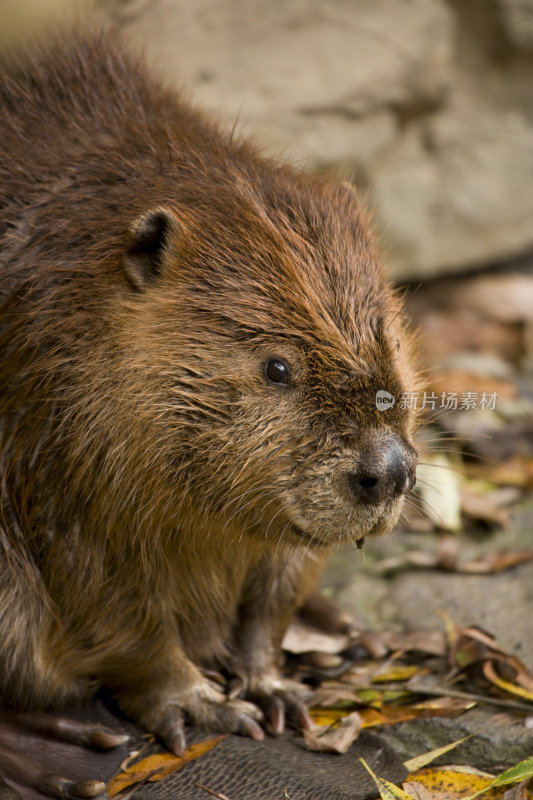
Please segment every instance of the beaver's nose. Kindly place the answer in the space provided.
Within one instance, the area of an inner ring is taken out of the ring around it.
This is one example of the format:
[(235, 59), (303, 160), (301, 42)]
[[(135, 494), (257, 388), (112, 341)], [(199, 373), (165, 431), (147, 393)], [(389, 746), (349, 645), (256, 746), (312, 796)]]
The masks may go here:
[(358, 470), (346, 475), (349, 492), (355, 500), (375, 503), (404, 494), (412, 488), (415, 482), (416, 454), (410, 446), (396, 441), (392, 441), (382, 446), (369, 457), (362, 459)]

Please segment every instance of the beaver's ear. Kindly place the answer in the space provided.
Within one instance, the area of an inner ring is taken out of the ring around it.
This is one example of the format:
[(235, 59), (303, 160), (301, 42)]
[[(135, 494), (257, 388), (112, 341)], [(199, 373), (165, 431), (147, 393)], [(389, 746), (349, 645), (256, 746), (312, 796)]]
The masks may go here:
[(145, 290), (149, 284), (156, 280), (160, 273), (162, 268), (165, 252), (168, 246), (171, 233), (179, 231), (179, 224), (173, 213), (163, 207), (143, 215), (137, 219), (132, 227), (130, 241), (123, 259), (123, 263), (126, 274), (133, 288), (137, 291), (141, 292)]

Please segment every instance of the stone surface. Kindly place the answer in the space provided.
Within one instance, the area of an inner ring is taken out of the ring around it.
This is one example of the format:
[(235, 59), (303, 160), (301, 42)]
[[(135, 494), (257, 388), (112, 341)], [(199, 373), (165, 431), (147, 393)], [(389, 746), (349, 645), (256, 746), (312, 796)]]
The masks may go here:
[[(517, 655), (529, 668), (533, 670), (533, 638), (531, 634), (531, 620), (533, 616), (533, 562), (497, 574), (485, 575), (468, 575), (432, 570), (409, 569), (387, 577), (373, 572), (372, 567), (376, 560), (401, 553), (408, 549), (433, 550), (436, 535), (394, 533), (382, 539), (366, 543), (364, 551), (347, 550), (333, 556), (322, 583), (345, 610), (351, 611), (362, 625), (376, 629), (442, 628), (443, 624), (436, 612), (442, 609), (460, 626), (476, 625), (493, 634), (504, 649)], [(480, 705), (454, 719), (436, 718), (414, 720), (380, 730), (404, 761), (467, 736), (472, 737), (435, 763), (458, 763), (497, 773), (530, 756), (533, 751), (533, 730), (520, 715), (509, 716), (496, 706)], [(531, 528), (533, 521), (533, 503), (530, 499), (516, 515), (510, 529), (496, 534), (469, 537), (461, 535), (461, 554), (464, 560), (505, 548), (511, 551), (531, 548)]]
[(505, 30), (511, 42), (518, 47), (527, 50), (533, 49), (533, 0), (497, 0), (497, 5), (500, 12)]
[(253, 134), (269, 153), (283, 152), (315, 169), (329, 168), (361, 185), (373, 209), (391, 272), (400, 278), (413, 277), (497, 261), (533, 248), (533, 126), (530, 101), (533, 64), (524, 56), (529, 40), (531, 1), (499, 0), (495, 4), (477, 0), (335, 0), (294, 0), (264, 4), (242, 0), (135, 0), (99, 0), (127, 36), (146, 45), (149, 60), (164, 77), (185, 87), (186, 93), (204, 107), (231, 122), (238, 118), (238, 129)]
[[(372, 566), (375, 561), (412, 549), (433, 550), (436, 543), (435, 534), (395, 534), (367, 543), (363, 552), (347, 550), (333, 556), (322, 584), (331, 591), (342, 608), (352, 613), (367, 627), (406, 629), (443, 627), (437, 611), (445, 611), (459, 626), (478, 625), (493, 635), (503, 648), (518, 655), (529, 669), (533, 671), (533, 638), (531, 634), (531, 620), (533, 616), (533, 561), (499, 573), (483, 575), (466, 574), (411, 568), (386, 577), (373, 571)], [(461, 534), (460, 547), (461, 558), (468, 559), (499, 550), (525, 550), (531, 548), (531, 527), (533, 520), (533, 500), (515, 514), (511, 528), (481, 539)]]
[(533, 250), (533, 0), (270, 0), (104, 0), (4, 0), (0, 14), (0, 43), (13, 40), (13, 29), (42, 27), (44, 17), (55, 9), (54, 21), (75, 5), (94, 10), (120, 30), (126, 40), (145, 49), (148, 62), (167, 81), (180, 87), (187, 97), (239, 131), (253, 135), (266, 152), (284, 155), (315, 170), (330, 169), (360, 186), (375, 215), (389, 269), (397, 278), (413, 278), (496, 262)]

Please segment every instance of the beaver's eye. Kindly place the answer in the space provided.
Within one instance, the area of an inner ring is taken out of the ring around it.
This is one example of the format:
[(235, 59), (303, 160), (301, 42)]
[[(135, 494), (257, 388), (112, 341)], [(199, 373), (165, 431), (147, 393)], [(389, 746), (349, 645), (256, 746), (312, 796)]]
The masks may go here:
[(289, 369), (286, 363), (279, 359), (270, 359), (265, 363), (264, 370), (264, 375), (267, 381), (268, 382), (277, 385), (287, 386), (290, 382), (290, 376)]

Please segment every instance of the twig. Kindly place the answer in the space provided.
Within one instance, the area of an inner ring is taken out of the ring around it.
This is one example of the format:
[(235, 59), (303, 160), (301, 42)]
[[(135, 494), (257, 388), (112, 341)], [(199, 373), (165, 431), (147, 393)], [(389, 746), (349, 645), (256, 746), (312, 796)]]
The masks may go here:
[(227, 796), (221, 793), (219, 793), (200, 783), (195, 783), (195, 786), (203, 790), (213, 797), (217, 798), (219, 800), (230, 800)]
[(407, 688), (414, 693), (432, 696), (448, 696), (466, 700), (471, 700), (476, 702), (518, 710), (527, 712), (531, 714), (533, 710), (532, 706), (518, 701), (501, 699), (479, 694), (444, 688), (426, 688), (413, 683)]

